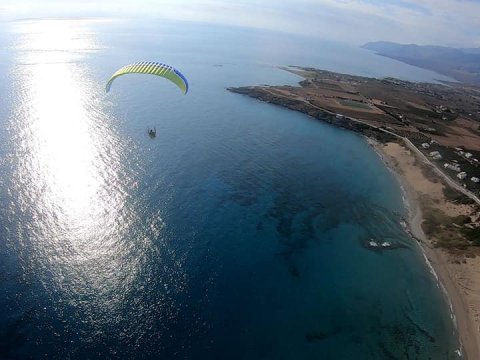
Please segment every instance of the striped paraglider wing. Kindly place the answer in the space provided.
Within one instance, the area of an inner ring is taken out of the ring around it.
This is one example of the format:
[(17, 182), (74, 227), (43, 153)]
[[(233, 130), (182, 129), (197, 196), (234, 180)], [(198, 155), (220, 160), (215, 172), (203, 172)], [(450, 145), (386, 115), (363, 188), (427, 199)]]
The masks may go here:
[(123, 75), (130, 74), (147, 74), (159, 76), (169, 80), (179, 87), (181, 91), (185, 94), (188, 92), (189, 87), (187, 79), (185, 78), (183, 74), (171, 66), (164, 64), (156, 62), (139, 62), (122, 67), (113, 74), (108, 81), (106, 85), (106, 92), (109, 92), (112, 84), (115, 79)]

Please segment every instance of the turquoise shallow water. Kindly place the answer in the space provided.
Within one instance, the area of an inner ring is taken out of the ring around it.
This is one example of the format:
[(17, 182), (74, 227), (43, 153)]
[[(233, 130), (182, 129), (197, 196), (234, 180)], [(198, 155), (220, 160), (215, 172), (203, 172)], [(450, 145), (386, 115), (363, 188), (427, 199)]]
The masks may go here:
[[(458, 345), (447, 306), (415, 243), (404, 234), (399, 221), (405, 211), (397, 182), (362, 138), (299, 114), (227, 92), (225, 87), (255, 84), (294, 84), (300, 79), (277, 69), (278, 65), (297, 64), (372, 76), (397, 76), (409, 79), (430, 80), (442, 77), (341, 44), (264, 32), (190, 24), (142, 24), (137, 22), (76, 20), (32, 20), (1, 25), (1, 53), (6, 61), (1, 65), (0, 152), (0, 278), (1, 290), (0, 352), (3, 358), (142, 359), (303, 359), (322, 358), (345, 359), (453, 359)], [(176, 65), (189, 79), (192, 91), (184, 98), (173, 86), (150, 77), (124, 77), (115, 83), (109, 96), (103, 92), (104, 81), (116, 68), (126, 63), (152, 59)], [(366, 250), (361, 243), (372, 236), (404, 246), (398, 250), (379, 253)], [(158, 137), (152, 140), (145, 134), (148, 126), (156, 126)]]

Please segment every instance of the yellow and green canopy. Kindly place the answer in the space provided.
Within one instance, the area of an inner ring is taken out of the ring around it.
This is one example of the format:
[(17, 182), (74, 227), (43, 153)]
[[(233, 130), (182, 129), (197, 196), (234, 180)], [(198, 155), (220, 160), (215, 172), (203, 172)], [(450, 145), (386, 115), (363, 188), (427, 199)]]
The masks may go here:
[(125, 66), (116, 71), (111, 77), (108, 81), (106, 87), (106, 92), (109, 92), (112, 84), (115, 79), (120, 76), (128, 74), (149, 74), (159, 76), (165, 78), (169, 80), (179, 87), (181, 91), (185, 94), (188, 92), (189, 85), (187, 79), (179, 71), (172, 67), (168, 65), (156, 62), (140, 62)]

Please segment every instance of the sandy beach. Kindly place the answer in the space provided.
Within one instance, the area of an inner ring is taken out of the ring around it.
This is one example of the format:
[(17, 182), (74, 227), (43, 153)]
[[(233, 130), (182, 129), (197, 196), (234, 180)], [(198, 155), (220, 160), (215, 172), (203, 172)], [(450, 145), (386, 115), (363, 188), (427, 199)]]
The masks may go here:
[(421, 159), (416, 159), (414, 154), (402, 144), (392, 142), (383, 144), (368, 140), (389, 168), (393, 170), (405, 191), (409, 210), (409, 217), (408, 221), (411, 234), (416, 238), (429, 262), (434, 270), (451, 306), (462, 346), (463, 359), (480, 359), (480, 256), (476, 256), (470, 252), (448, 250), (435, 246), (437, 239), (427, 236), (422, 228), (422, 224), (425, 220), (424, 212), (437, 211), (451, 218), (461, 215), (468, 215), (478, 221), (478, 208), (473, 205), (467, 205), (451, 202), (444, 196), (442, 183), (426, 175), (421, 166)]

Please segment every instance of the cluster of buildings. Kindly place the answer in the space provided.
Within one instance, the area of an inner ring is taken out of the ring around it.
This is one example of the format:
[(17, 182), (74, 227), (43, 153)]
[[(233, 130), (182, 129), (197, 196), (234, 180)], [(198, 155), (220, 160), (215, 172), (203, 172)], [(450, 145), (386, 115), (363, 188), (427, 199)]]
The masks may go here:
[[(461, 173), (457, 174), (457, 178), (460, 180), (463, 180), (467, 178), (467, 173), (465, 172), (459, 172)], [(475, 183), (479, 183), (480, 182), (480, 178), (476, 177), (471, 177), (470, 180)]]
[[(468, 174), (464, 171), (461, 171), (460, 165), (454, 160), (450, 163), (444, 163), (444, 168), (458, 173), (456, 177), (460, 180), (464, 180), (468, 178)], [(459, 148), (455, 148), (457, 154), (462, 156), (468, 160), (477, 160), (472, 158), (473, 154), (466, 152)], [(442, 156), (439, 151), (432, 151), (427, 155), (434, 160), (441, 160)], [(480, 177), (473, 176), (469, 180), (475, 183), (480, 183)], [(423, 149), (429, 149), (431, 144), (427, 143), (422, 143), (421, 145)]]
[(421, 144), (422, 148), (425, 149), (429, 149), (431, 145), (436, 144), (438, 144), (438, 142), (433, 139), (431, 139), (430, 142), (426, 142)]
[(461, 148), (456, 147), (455, 150), (456, 150), (455, 153), (463, 157), (471, 162), (479, 164), (479, 160), (475, 158), (473, 158), (473, 154), (465, 151)]
[[(461, 169), (459, 165), (454, 163), (445, 163), (444, 166), (445, 169), (451, 170), (457, 172), (458, 172), (457, 177), (460, 180), (465, 180), (467, 177), (468, 176), (466, 172), (465, 171), (461, 171)], [(475, 183), (480, 183), (480, 178), (473, 176), (475, 177), (471, 177), (470, 180)]]
[(467, 159), (471, 159), (473, 156), (473, 154), (469, 152), (465, 152), (462, 148), (456, 147), (455, 149), (457, 154)]
[(458, 164), (450, 163), (445, 163), (444, 166), (444, 168), (457, 172), (460, 172), (461, 170), (460, 166)]
[(440, 114), (447, 111), (450, 111), (446, 106), (442, 105), (435, 105), (434, 108), (436, 113)]
[(434, 160), (441, 160), (443, 158), (439, 151), (433, 151), (429, 153), (429, 156)]
[[(445, 169), (451, 170), (457, 172), (457, 178), (460, 180), (462, 180), (466, 179), (468, 175), (467, 174), (465, 171), (461, 171), (461, 169), (459, 165), (455, 163), (445, 163), (444, 166)], [(480, 183), (480, 178), (473, 176), (470, 180), (475, 183)]]

